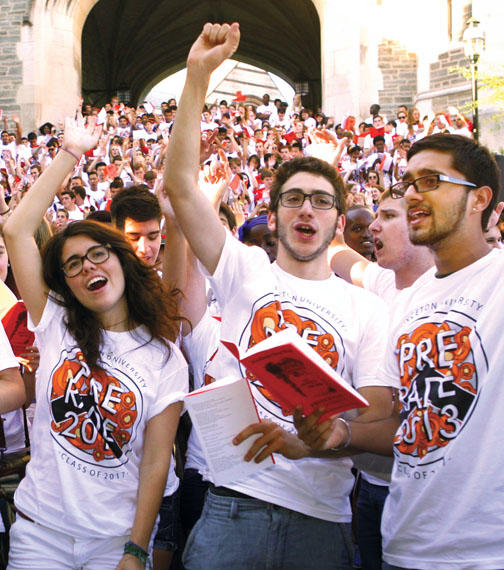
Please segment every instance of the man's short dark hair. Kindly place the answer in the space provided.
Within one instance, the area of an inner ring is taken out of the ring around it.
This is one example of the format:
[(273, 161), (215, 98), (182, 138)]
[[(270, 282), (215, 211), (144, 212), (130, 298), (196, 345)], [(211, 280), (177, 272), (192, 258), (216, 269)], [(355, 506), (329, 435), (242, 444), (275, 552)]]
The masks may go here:
[(86, 219), (89, 220), (94, 220), (94, 221), (106, 224), (111, 224), (111, 215), (109, 211), (105, 210), (97, 210), (93, 212), (92, 212), (88, 215)]
[(61, 196), (68, 195), (71, 199), (75, 200), (75, 192), (72, 190), (66, 189), (61, 192)]
[[(79, 185), (72, 187), (72, 190), (74, 194), (74, 196), (78, 194), (83, 200), (86, 198), (86, 191), (84, 187)], [(65, 193), (64, 191), (62, 194)]]
[(113, 223), (118, 229), (123, 230), (126, 218), (130, 218), (138, 222), (143, 222), (154, 219), (161, 221), (162, 215), (158, 200), (146, 187), (130, 186), (117, 193), (112, 200), (110, 210)]
[(279, 197), (282, 186), (294, 175), (300, 172), (306, 172), (314, 175), (323, 177), (333, 186), (335, 194), (335, 202), (336, 208), (339, 214), (345, 213), (345, 189), (343, 180), (334, 167), (322, 160), (312, 157), (302, 157), (287, 161), (281, 164), (276, 173), (270, 195), (270, 211), (276, 212), (279, 202)]
[(98, 169), (100, 167), (106, 167), (106, 163), (104, 162), (98, 162), (96, 165), (96, 169)]
[(373, 138), (373, 144), (377, 145), (375, 144), (378, 142), (385, 142), (385, 139), (383, 135), (378, 135)]
[(124, 186), (124, 182), (122, 178), (120, 177), (115, 177), (110, 184), (109, 188), (123, 188)]
[(475, 184), (479, 187), (486, 186), (490, 187), (492, 191), (492, 198), (489, 204), (482, 214), (482, 229), (486, 229), (490, 217), (497, 204), (500, 188), (500, 174), (496, 161), (488, 149), (465, 136), (448, 134), (434, 134), (419, 140), (412, 145), (407, 155), (408, 162), (415, 155), (423, 151), (432, 150), (451, 155), (452, 168), (464, 175), (466, 180)]

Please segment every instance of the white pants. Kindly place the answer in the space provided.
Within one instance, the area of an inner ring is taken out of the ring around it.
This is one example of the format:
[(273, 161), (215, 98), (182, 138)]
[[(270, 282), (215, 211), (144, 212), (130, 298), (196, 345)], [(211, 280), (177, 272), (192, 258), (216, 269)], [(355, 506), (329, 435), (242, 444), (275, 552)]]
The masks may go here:
[(75, 570), (79, 569), (92, 570), (114, 570), (122, 557), (124, 544), (129, 540), (129, 536), (101, 538), (92, 537), (88, 538), (77, 538), (42, 525), (29, 521), (18, 516), (10, 531), (10, 544), (8, 570), (25, 570), (29, 569), (52, 570)]

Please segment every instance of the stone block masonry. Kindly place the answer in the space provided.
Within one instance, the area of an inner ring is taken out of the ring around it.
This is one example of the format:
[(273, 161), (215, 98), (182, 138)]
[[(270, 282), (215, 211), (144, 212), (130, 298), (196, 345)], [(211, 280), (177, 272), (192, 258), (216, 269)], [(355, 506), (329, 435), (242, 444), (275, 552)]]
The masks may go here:
[(381, 113), (387, 116), (388, 119), (395, 119), (397, 106), (403, 104), (407, 105), (408, 107), (412, 105), (417, 92), (417, 55), (406, 50), (399, 42), (386, 39), (378, 46), (378, 64), (382, 74), (383, 84), (383, 89), (379, 90), (379, 100), (378, 102), (381, 106)]
[(461, 74), (449, 71), (454, 68), (462, 68), (467, 67), (467, 59), (464, 54), (463, 48), (457, 48), (452, 50), (439, 54), (437, 61), (430, 65), (430, 89), (432, 90), (458, 86), (468, 82)]
[[(17, 53), (17, 45), (21, 39), (21, 30), (23, 23), (23, 18), (29, 9), (30, 4), (30, 0), (0, 0), (0, 107), (3, 111), (4, 115), (10, 118), (14, 114), (20, 114), (20, 106), (16, 101), (16, 96), (18, 89), (22, 83), (22, 65)], [(9, 119), (8, 126), (9, 129), (13, 129), (14, 125)], [(3, 128), (3, 123), (0, 123), (0, 127)]]

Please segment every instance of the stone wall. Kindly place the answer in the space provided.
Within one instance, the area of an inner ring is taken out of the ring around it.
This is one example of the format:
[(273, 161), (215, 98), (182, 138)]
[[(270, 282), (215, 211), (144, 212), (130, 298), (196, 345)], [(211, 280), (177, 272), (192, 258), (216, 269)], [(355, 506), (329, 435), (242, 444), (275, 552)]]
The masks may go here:
[(379, 92), (379, 103), (381, 106), (381, 112), (391, 119), (395, 118), (396, 114), (397, 106), (403, 104), (408, 106), (412, 105), (417, 92), (417, 55), (406, 50), (399, 42), (391, 40), (384, 40), (378, 47), (378, 63), (382, 76), (383, 87)]
[[(17, 47), (21, 39), (21, 32), (23, 21), (28, 9), (29, 0), (0, 0), (0, 107), (3, 111), (4, 115), (10, 118), (13, 114), (20, 114), (20, 106), (17, 102), (18, 89), (22, 83), (22, 64), (18, 56)], [(11, 128), (14, 126), (10, 120), (7, 127)], [(3, 122), (1, 125), (3, 129)]]
[(430, 65), (430, 89), (433, 91), (449, 90), (453, 88), (463, 88), (454, 93), (441, 94), (432, 98), (432, 106), (434, 112), (446, 110), (448, 105), (452, 105), (467, 111), (467, 106), (470, 105), (471, 97), (471, 89), (470, 82), (459, 73), (450, 70), (454, 68), (462, 68), (467, 67), (467, 60), (464, 54), (463, 48), (459, 47), (439, 54), (437, 61)]

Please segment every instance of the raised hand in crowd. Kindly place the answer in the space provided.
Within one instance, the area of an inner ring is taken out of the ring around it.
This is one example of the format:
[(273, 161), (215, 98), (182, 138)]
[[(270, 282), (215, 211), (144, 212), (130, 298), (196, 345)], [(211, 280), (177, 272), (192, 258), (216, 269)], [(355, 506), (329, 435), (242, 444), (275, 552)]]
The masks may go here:
[(214, 24), (206, 23), (200, 35), (191, 48), (187, 61), (187, 72), (197, 78), (200, 73), (203, 81), (224, 61), (232, 56), (238, 46), (240, 38), (239, 27), (238, 23), (228, 24)]
[(236, 227), (239, 228), (245, 222), (246, 218), (246, 210), (244, 204), (238, 199), (236, 199), (231, 202), (230, 207), (232, 211), (235, 216), (236, 222)]
[(205, 165), (200, 171), (198, 184), (203, 193), (205, 194), (216, 210), (218, 210), (221, 202), (228, 187), (231, 176), (228, 160), (222, 149), (218, 149), (219, 161), (214, 160), (209, 164)]
[(334, 166), (336, 166), (340, 158), (344, 148), (348, 143), (347, 139), (343, 138), (339, 141), (334, 133), (325, 129), (320, 129), (312, 128), (307, 132), (311, 142), (309, 146), (309, 153), (310, 155), (325, 161)]

